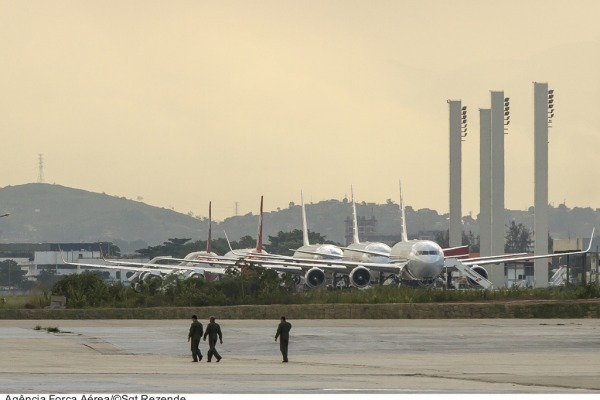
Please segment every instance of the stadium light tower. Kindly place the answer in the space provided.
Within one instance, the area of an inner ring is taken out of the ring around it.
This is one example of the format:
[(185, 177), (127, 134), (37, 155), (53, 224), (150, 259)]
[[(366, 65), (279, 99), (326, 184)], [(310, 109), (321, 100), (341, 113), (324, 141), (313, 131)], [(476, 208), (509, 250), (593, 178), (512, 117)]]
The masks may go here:
[(461, 143), (467, 135), (467, 107), (462, 105), (460, 100), (448, 100), (449, 108), (449, 217), (449, 247), (456, 247), (462, 245), (462, 217), (461, 194), (462, 156)]
[[(548, 130), (554, 116), (554, 90), (548, 90), (548, 83), (534, 82), (534, 250), (535, 254), (548, 254), (548, 235), (549, 231), (548, 220), (548, 189), (549, 185), (548, 168)], [(534, 262), (534, 284), (535, 288), (548, 286), (548, 267), (547, 260), (537, 258)]]

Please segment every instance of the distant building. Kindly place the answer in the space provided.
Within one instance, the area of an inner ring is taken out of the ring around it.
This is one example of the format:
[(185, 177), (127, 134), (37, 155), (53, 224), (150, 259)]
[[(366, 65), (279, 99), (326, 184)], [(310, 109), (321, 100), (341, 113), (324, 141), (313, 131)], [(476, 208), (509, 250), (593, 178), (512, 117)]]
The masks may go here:
[[(99, 243), (46, 243), (38, 244), (16, 243), (14, 244), (0, 244), (0, 261), (13, 260), (26, 272), (26, 277), (30, 280), (34, 280), (41, 271), (53, 271), (57, 276), (95, 270), (101, 272), (104, 279), (111, 281), (126, 281), (134, 272), (108, 269), (79, 267), (65, 264), (63, 258), (68, 262), (84, 262), (90, 264), (106, 264), (102, 257)], [(131, 261), (147, 262), (147, 259), (135, 260), (127, 259)]]
[[(360, 242), (380, 242), (392, 246), (400, 240), (400, 234), (388, 235), (383, 235), (378, 233), (378, 220), (373, 215), (369, 218), (357, 216), (358, 235)], [(345, 221), (345, 245), (353, 244), (353, 220), (351, 217), (347, 217)]]

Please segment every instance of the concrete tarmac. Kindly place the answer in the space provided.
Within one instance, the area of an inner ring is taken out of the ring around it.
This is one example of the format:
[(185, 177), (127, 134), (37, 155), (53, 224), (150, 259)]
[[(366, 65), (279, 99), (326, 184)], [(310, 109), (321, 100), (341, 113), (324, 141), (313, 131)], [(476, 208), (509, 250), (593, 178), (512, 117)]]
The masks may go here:
[[(424, 393), (600, 393), (600, 319), (572, 319), (382, 320), (291, 320), (292, 326), (289, 354), (290, 362), (283, 365), (278, 343), (273, 340), (279, 320), (219, 320), (223, 333), (223, 344), (216, 346), (223, 358), (220, 363), (206, 363), (207, 342), (200, 343), (204, 360), (193, 364), (187, 336), (191, 320), (0, 320), (0, 393), (273, 393), (327, 394), (332, 393)], [(58, 327), (60, 333), (47, 333), (47, 327)]]

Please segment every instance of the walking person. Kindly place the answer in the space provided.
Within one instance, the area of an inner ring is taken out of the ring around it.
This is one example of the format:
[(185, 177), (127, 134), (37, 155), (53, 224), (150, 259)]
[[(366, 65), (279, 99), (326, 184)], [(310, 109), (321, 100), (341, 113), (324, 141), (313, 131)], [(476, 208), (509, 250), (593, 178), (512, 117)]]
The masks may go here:
[(203, 330), (203, 326), (198, 320), (196, 315), (193, 315), (192, 318), (192, 324), (191, 324), (188, 336), (188, 342), (191, 342), (191, 349), (193, 360), (193, 362), (201, 361), (203, 357), (199, 348), (199, 345), (202, 338)]
[(204, 334), (204, 341), (206, 341), (207, 335), (209, 339), (209, 343), (208, 358), (207, 362), (211, 362), (213, 355), (216, 359), (217, 364), (221, 359), (222, 358), (219, 354), (216, 349), (217, 337), (222, 345), (223, 341), (222, 340), (222, 334), (221, 330), (220, 325), (215, 322), (215, 317), (211, 315), (209, 324), (208, 324)]
[(280, 336), (280, 350), (282, 354), (283, 358), (282, 362), (287, 363), (288, 361), (288, 352), (289, 336), (289, 332), (292, 327), (291, 323), (287, 322), (285, 316), (282, 316), (280, 324), (278, 326), (275, 337), (275, 342)]

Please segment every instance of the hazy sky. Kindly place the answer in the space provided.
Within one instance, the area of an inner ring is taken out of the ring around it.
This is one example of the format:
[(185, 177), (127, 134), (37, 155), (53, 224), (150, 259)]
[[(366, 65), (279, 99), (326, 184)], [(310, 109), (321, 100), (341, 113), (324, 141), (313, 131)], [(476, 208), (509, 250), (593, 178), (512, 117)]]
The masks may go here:
[(469, 133), (463, 145), (463, 214), (479, 212), (479, 108), (490, 108), (490, 90), (503, 90), (511, 100), (511, 126), (505, 141), (506, 163), (506, 208), (525, 209), (533, 204), (533, 81), (546, 82), (555, 90), (556, 115), (549, 136), (549, 200), (556, 205), (600, 207), (600, 187), (596, 172), (600, 155), (600, 1), (509, 0), (500, 2), (475, 0), (309, 1), (154, 1), (148, 0), (54, 1), (0, 0), (0, 129), (3, 139), (0, 187), (35, 182), (38, 178), (38, 153), (43, 153), (45, 182), (144, 201), (149, 204), (204, 216), (212, 199), (215, 220), (233, 215), (237, 201), (239, 214), (256, 213), (263, 194), (267, 212), (300, 200), (301, 189), (307, 202), (345, 198), (353, 184), (357, 201), (377, 202), (398, 201), (398, 180), (402, 180), (406, 205), (448, 212), (448, 99), (460, 99), (469, 109)]

